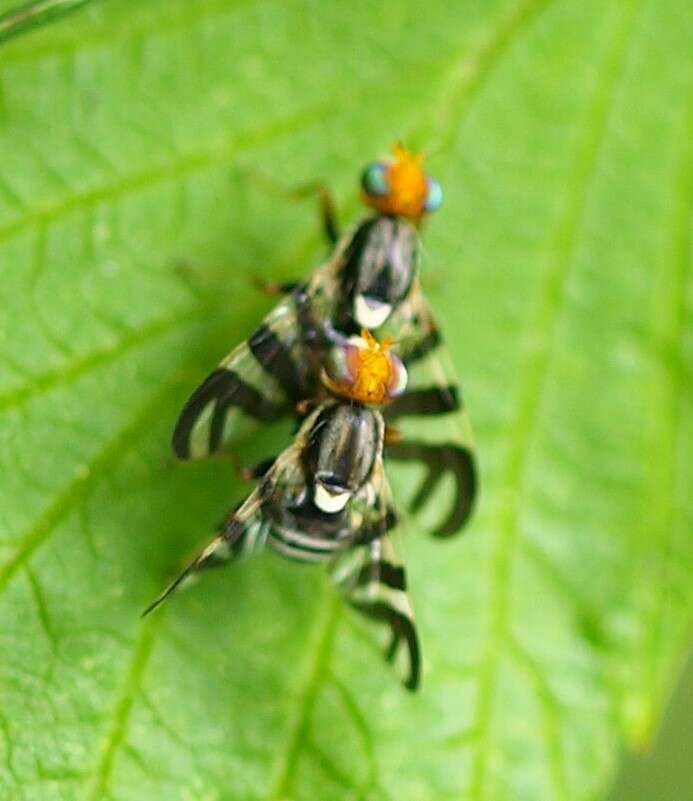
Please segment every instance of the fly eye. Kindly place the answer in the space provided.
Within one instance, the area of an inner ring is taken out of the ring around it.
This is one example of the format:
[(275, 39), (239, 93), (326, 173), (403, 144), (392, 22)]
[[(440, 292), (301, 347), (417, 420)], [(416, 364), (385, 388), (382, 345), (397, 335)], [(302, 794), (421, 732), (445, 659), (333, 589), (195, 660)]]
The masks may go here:
[(405, 391), (408, 379), (408, 374), (406, 368), (400, 359), (393, 355), (390, 355), (390, 362), (391, 368), (390, 377), (388, 383), (388, 395), (391, 399), (399, 396)]
[(327, 376), (330, 380), (338, 385), (349, 385), (354, 382), (358, 369), (358, 355), (359, 345), (349, 342), (347, 344), (334, 347), (330, 349), (325, 359), (324, 366), (324, 370)]
[(364, 170), (361, 181), (363, 190), (368, 196), (375, 197), (383, 197), (387, 196), (390, 190), (387, 175), (387, 165), (381, 162), (374, 162)]
[(439, 182), (431, 177), (427, 177), (427, 190), (426, 199), (424, 205), (424, 210), (429, 213), (436, 211), (442, 206), (443, 196), (442, 188)]

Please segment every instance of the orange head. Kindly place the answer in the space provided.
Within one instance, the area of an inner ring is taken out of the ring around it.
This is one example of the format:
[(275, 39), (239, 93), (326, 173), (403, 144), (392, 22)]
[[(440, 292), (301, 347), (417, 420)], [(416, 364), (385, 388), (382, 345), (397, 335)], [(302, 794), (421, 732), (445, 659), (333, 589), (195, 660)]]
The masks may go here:
[(352, 337), (343, 344), (333, 347), (327, 357), (322, 373), (322, 380), (327, 389), (336, 396), (365, 404), (380, 405), (392, 400), (405, 390), (407, 379), (406, 369), (400, 359), (389, 352), (392, 341), (386, 338), (380, 345), (367, 329), (362, 329), (360, 337)]
[(401, 144), (396, 144), (393, 149), (394, 159), (387, 161), (372, 162), (364, 171), (362, 177), (363, 201), (383, 215), (401, 216), (418, 222), (424, 214), (437, 210), (442, 203), (442, 189), (437, 181), (424, 173), (422, 168), (423, 156), (411, 154)]

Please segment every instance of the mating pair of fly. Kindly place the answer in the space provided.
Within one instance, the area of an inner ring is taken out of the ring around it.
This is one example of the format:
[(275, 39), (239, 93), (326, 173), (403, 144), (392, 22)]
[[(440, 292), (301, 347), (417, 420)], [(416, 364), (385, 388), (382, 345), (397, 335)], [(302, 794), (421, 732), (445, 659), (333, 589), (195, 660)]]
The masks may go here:
[(190, 397), (181, 413), (173, 435), (173, 449), (180, 459), (199, 459), (232, 446), (241, 428), (293, 415), (298, 427), (291, 445), (276, 457), (243, 472), (259, 483), (248, 499), (228, 515), (215, 539), (145, 612), (151, 611), (193, 573), (269, 547), (288, 558), (304, 562), (329, 562), (333, 578), (349, 605), (384, 628), (391, 638), (385, 655), (401, 669), (405, 686), (415, 690), (420, 680), (420, 649), (412, 609), (406, 593), (405, 569), (396, 557), (391, 538), (400, 522), (384, 470), (384, 458), (423, 463), (425, 473), (408, 506), (428, 519), (443, 505), (444, 512), (429, 528), (436, 538), (457, 534), (472, 510), (476, 486), (471, 434), (453, 375), (440, 364), (441, 336), (418, 282), (419, 226), (425, 215), (438, 209), (443, 199), (440, 185), (422, 171), (421, 158), (396, 145), (393, 159), (370, 164), (362, 175), (362, 198), (375, 211), (339, 238), (332, 205), (324, 192), (321, 196), (325, 230), (334, 247), (333, 255), (305, 282), (267, 287), (285, 296), (250, 338), (231, 352)]

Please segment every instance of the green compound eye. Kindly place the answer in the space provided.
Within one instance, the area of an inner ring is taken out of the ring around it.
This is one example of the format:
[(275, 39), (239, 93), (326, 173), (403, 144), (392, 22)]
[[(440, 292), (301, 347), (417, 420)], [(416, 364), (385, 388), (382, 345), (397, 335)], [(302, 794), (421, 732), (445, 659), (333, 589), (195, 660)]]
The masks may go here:
[(361, 182), (364, 192), (368, 195), (374, 197), (384, 197), (388, 195), (389, 191), (389, 187), (387, 179), (387, 165), (381, 162), (375, 162), (368, 166), (363, 172)]
[(436, 211), (441, 207), (443, 200), (443, 195), (442, 188), (438, 181), (430, 177), (427, 177), (427, 191), (426, 200), (424, 206), (424, 210), (429, 213)]

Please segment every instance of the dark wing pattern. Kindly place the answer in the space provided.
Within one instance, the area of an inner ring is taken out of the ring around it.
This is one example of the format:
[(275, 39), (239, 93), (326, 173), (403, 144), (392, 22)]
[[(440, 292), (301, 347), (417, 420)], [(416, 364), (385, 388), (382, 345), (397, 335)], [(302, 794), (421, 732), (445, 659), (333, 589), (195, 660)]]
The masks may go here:
[(304, 469), (303, 455), (318, 418), (324, 408), (323, 404), (306, 418), (290, 447), (283, 451), (263, 476), (258, 486), (238, 509), (229, 515), (217, 536), (143, 613), (149, 613), (201, 571), (253, 554), (267, 546), (287, 558), (303, 562), (332, 562), (333, 579), (350, 605), (368, 619), (384, 624), (390, 634), (385, 656), (402, 672), (405, 685), (412, 690), (418, 686), (420, 674), (420, 650), (412, 611), (407, 594), (404, 568), (396, 558), (388, 534), (397, 524), (381, 454), (377, 454), (369, 479), (352, 497), (341, 512), (327, 515), (312, 503)]
[(247, 556), (267, 546), (287, 558), (303, 562), (324, 562), (332, 559), (358, 542), (367, 542), (381, 536), (394, 521), (394, 512), (381, 500), (388, 492), (382, 461), (382, 454), (378, 454), (369, 480), (349, 500), (341, 512), (334, 514), (324, 513), (313, 504), (306, 481), (303, 455), (317, 419), (326, 406), (322, 405), (315, 409), (304, 421), (290, 446), (281, 453), (262, 477), (259, 484), (243, 504), (227, 517), (218, 535), (146, 610), (147, 615), (185, 582), (202, 570)]
[[(287, 395), (286, 389), (258, 359), (249, 341), (244, 342), (232, 351), (192, 394), (181, 412), (175, 427), (172, 442), (174, 451), (180, 459), (200, 459), (218, 451), (231, 439), (241, 439), (244, 434), (252, 432), (254, 423), (272, 421), (291, 411), (291, 397)], [(263, 322), (263, 326), (251, 338), (263, 348), (264, 357), (269, 366), (278, 360), (288, 367), (286, 355), (295, 331), (296, 316), (291, 297), (283, 301)]]
[[(385, 409), (385, 420), (398, 431), (402, 441), (386, 444), (385, 454), (387, 459), (419, 464), (424, 473), (415, 492), (409, 499), (409, 510), (422, 514), (426, 526), (439, 538), (456, 534), (467, 520), (474, 506), (477, 484), (471, 427), (448, 355), (442, 345), (441, 337), (430, 308), (417, 284), (412, 290), (409, 299), (394, 311), (383, 333), (396, 338), (398, 353), (407, 366), (409, 377), (406, 392)], [(441, 519), (435, 512), (442, 507), (448, 509), (447, 515)], [(452, 488), (453, 501), (448, 500)], [(407, 481), (409, 487), (415, 482)]]
[[(385, 476), (379, 456), (370, 479), (347, 503), (341, 512), (330, 514), (323, 512), (311, 502), (304, 478), (301, 485), (290, 486), (286, 479), (287, 470), (270, 486), (262, 485), (260, 489), (263, 494), (263, 516), (267, 524), (267, 545), (285, 557), (299, 562), (327, 562), (353, 547), (356, 542), (368, 541), (381, 536), (394, 518), (393, 512), (381, 503), (381, 486)], [(316, 415), (312, 415), (300, 429), (307, 432), (320, 411), (320, 407)]]
[(318, 269), (307, 284), (299, 286), (270, 312), (250, 338), (232, 351), (194, 392), (185, 405), (178, 419), (173, 436), (173, 450), (180, 459), (201, 459), (225, 448), (229, 444), (252, 432), (259, 422), (267, 423), (294, 412), (295, 403), (316, 394), (322, 350), (317, 340), (334, 314), (339, 300), (338, 275), (344, 249), (351, 234), (347, 233), (329, 261)]
[(405, 568), (397, 558), (389, 535), (385, 534), (369, 543), (353, 548), (336, 563), (332, 578), (342, 592), (347, 602), (362, 615), (370, 620), (385, 626), (389, 639), (385, 648), (385, 658), (394, 665), (408, 690), (416, 690), (420, 682), (421, 662), (419, 641), (412, 608), (407, 593)]
[(291, 504), (305, 492), (305, 481), (301, 458), (308, 430), (306, 426), (314, 421), (317, 410), (306, 421), (297, 434), (292, 444), (280, 454), (262, 478), (258, 486), (242, 504), (226, 518), (217, 536), (185, 569), (143, 613), (145, 615), (157, 608), (167, 597), (195, 576), (200, 571), (248, 556), (265, 548), (271, 533), (273, 516), (267, 512), (270, 502), (279, 498)]

